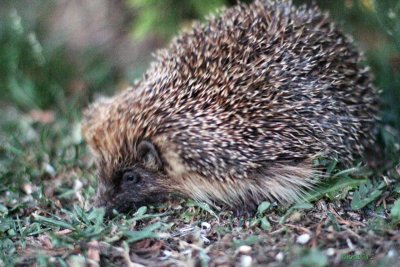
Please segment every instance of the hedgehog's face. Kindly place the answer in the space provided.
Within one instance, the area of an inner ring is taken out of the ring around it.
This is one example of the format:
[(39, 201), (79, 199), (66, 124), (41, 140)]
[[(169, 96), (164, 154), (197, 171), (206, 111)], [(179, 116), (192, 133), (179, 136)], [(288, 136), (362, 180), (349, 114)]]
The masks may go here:
[(102, 159), (98, 163), (98, 168), (99, 174), (97, 195), (95, 203), (96, 207), (105, 207), (108, 216), (112, 215), (113, 210), (120, 212), (128, 212), (136, 209), (143, 205), (151, 203), (160, 202), (166, 195), (167, 189), (163, 181), (165, 176), (162, 171), (163, 165), (160, 157), (156, 149), (152, 143), (148, 141), (141, 141), (135, 149), (135, 161), (112, 167), (108, 166)]
[(91, 105), (84, 113), (82, 124), (82, 130), (84, 137), (96, 159), (98, 178), (98, 186), (95, 207), (105, 207), (110, 216), (114, 209), (120, 212), (127, 212), (149, 203), (159, 202), (168, 194), (170, 185), (166, 181), (165, 167), (159, 152), (150, 139), (143, 139), (146, 125), (143, 118), (142, 106), (137, 101), (136, 91), (129, 90), (122, 94), (109, 99), (101, 99)]

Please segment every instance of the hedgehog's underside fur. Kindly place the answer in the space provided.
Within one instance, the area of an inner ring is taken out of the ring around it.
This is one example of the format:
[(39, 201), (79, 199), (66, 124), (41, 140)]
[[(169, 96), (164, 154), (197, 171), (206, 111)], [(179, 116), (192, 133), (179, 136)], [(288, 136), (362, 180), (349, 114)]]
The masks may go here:
[[(157, 179), (140, 189), (147, 195), (175, 192), (204, 201), (222, 203), (235, 207), (251, 202), (256, 203), (267, 198), (289, 203), (299, 198), (307, 188), (312, 187), (320, 174), (312, 163), (317, 156), (337, 159), (346, 165), (353, 161), (353, 155), (360, 155), (374, 141), (373, 132), (377, 110), (377, 94), (371, 82), (369, 69), (360, 65), (361, 57), (349, 38), (344, 35), (329, 21), (328, 16), (315, 8), (295, 7), (289, 2), (257, 1), (250, 5), (241, 5), (225, 10), (217, 17), (213, 18), (174, 39), (168, 50), (161, 51), (142, 80), (129, 89), (112, 98), (95, 103), (86, 111), (83, 129), (85, 137), (96, 157), (99, 170), (99, 203), (115, 206), (125, 199), (117, 193), (120, 176), (116, 175), (123, 168), (141, 166), (136, 146), (144, 140), (153, 144), (162, 162), (162, 167), (146, 170)], [(143, 197), (139, 199), (132, 198), (132, 203), (151, 200)]]

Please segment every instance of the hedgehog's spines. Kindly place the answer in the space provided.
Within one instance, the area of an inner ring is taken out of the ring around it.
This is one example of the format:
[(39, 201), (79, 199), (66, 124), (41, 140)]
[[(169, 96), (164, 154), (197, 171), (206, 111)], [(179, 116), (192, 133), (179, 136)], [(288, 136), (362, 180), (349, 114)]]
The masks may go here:
[(249, 5), (241, 4), (229, 9), (173, 39), (168, 49), (159, 51), (155, 61), (135, 88), (124, 92), (104, 103), (94, 104), (86, 114), (83, 128), (86, 139), (101, 162), (105, 179), (124, 162), (134, 165), (137, 158), (135, 144), (145, 139), (150, 141), (156, 146), (164, 161), (169, 180), (163, 181), (168, 189), (173, 188), (183, 194), (211, 202), (215, 200), (236, 205), (240, 202), (268, 198), (288, 202), (301, 198), (303, 190), (310, 188), (323, 176), (310, 163), (317, 155), (329, 158), (338, 158), (344, 165), (352, 163), (354, 154), (359, 155), (375, 141), (373, 133), (377, 110), (377, 96), (369, 70), (361, 66), (362, 55), (355, 49), (351, 39), (343, 34), (316, 6), (295, 8), (290, 1), (280, 1), (264, 0)]

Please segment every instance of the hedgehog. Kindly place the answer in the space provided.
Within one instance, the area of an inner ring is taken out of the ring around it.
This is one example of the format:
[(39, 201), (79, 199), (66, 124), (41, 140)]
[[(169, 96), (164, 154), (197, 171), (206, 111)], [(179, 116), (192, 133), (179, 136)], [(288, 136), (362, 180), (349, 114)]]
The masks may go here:
[(262, 201), (273, 201), (284, 204), (299, 201), (326, 175), (316, 159), (322, 158), (336, 160), (345, 166), (362, 156), (374, 142), (378, 108), (377, 91), (372, 82), (372, 75), (360, 52), (355, 48), (353, 40), (342, 32), (330, 19), (328, 13), (320, 11), (316, 6), (296, 6), (290, 1), (263, 0), (247, 4), (240, 3), (225, 9), (174, 38), (168, 48), (159, 51), (143, 78), (113, 97), (97, 100), (84, 111), (82, 127), (84, 137), (92, 152), (97, 166), (98, 185), (95, 206), (104, 207), (108, 211), (128, 212), (144, 205), (158, 203), (175, 196), (194, 199), (215, 205), (225, 206), (235, 211), (252, 210)]

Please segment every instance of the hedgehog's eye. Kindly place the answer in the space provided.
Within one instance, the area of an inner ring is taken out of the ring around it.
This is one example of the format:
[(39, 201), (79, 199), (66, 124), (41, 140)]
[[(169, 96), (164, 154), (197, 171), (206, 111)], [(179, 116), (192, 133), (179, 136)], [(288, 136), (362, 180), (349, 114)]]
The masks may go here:
[(131, 171), (127, 171), (123, 173), (122, 180), (125, 183), (136, 183), (140, 182), (141, 177), (140, 176), (138, 173)]

